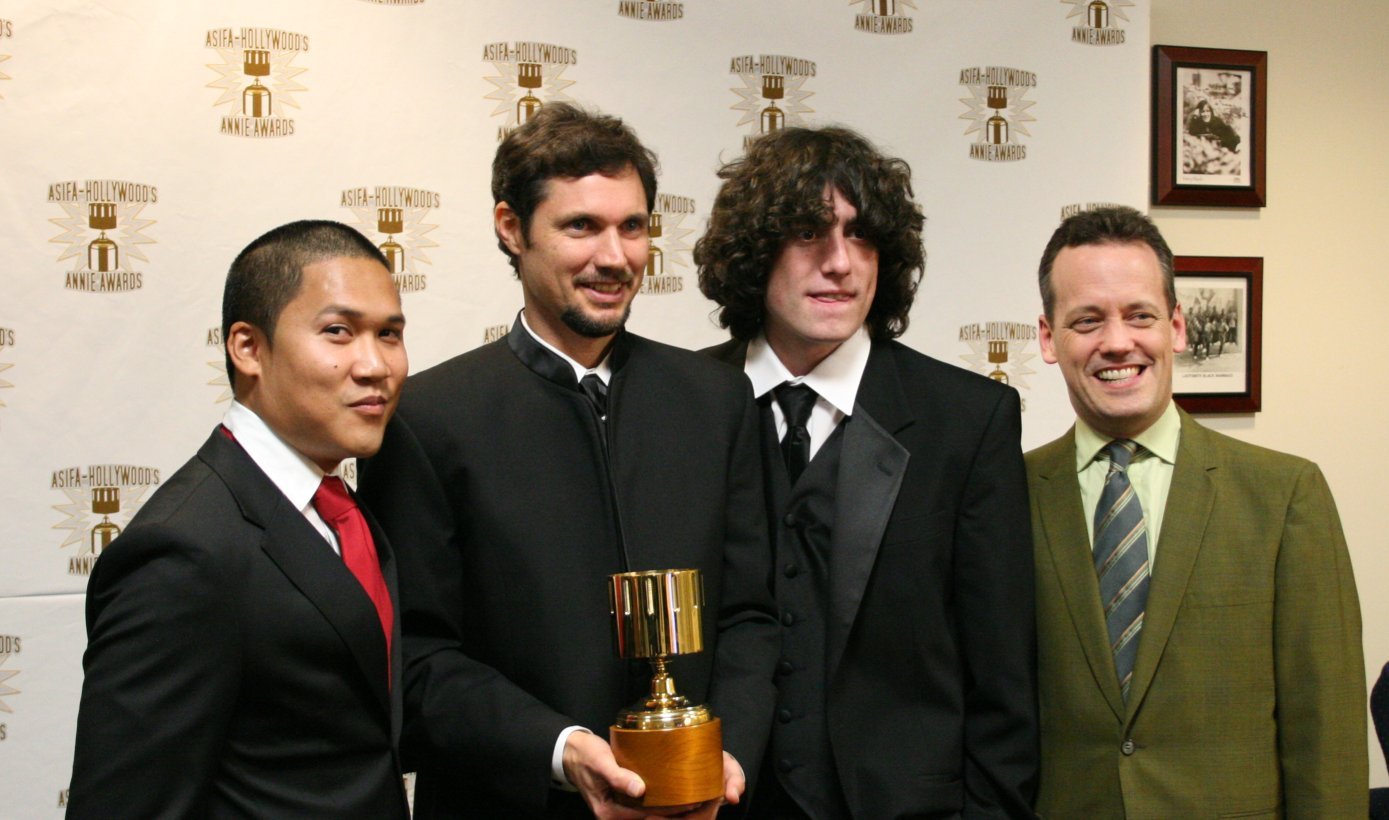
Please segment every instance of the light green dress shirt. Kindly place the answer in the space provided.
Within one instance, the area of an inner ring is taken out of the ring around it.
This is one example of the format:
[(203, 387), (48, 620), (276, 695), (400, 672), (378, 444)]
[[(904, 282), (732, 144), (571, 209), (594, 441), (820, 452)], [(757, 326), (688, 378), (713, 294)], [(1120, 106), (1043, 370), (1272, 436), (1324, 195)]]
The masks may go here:
[[(1128, 474), (1145, 515), (1150, 575), (1154, 571), (1157, 547), (1180, 439), (1180, 418), (1174, 402), (1169, 401), (1168, 407), (1155, 423), (1134, 439), (1142, 448), (1129, 465)], [(1097, 456), (1112, 439), (1097, 432), (1078, 417), (1075, 427), (1075, 433), (1078, 479), (1087, 528), (1093, 546), (1095, 512), (1109, 468), (1109, 460)]]

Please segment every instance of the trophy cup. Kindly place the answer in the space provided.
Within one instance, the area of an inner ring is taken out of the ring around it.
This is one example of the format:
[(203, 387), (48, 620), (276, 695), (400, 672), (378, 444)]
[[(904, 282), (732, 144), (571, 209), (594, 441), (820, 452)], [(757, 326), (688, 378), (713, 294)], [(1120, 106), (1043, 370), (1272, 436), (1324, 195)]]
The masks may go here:
[(610, 731), (610, 745), (618, 764), (639, 774), (647, 785), (640, 805), (650, 807), (693, 805), (716, 798), (723, 793), (721, 721), (704, 705), (692, 705), (679, 693), (665, 667), (669, 656), (695, 653), (703, 650), (701, 612), (703, 605), (703, 588), (699, 570), (681, 569), (622, 573), (610, 575), (609, 596), (617, 653), (624, 659), (648, 659), (654, 671), (649, 697), (620, 712)]

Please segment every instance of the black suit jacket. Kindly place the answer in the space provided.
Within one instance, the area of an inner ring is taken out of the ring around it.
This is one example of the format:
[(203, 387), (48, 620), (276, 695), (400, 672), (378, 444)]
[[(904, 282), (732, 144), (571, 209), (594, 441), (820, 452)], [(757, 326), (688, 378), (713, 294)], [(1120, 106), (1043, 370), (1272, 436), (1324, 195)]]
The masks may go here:
[[(386, 644), (373, 604), (341, 559), (236, 443), (216, 430), (197, 454), (162, 486), (97, 561), (89, 582), (87, 604), (88, 643), (68, 812), (71, 818), (150, 817), (407, 817), (407, 807), (396, 753), (401, 696), (388, 690)], [(395, 599), (395, 567), (389, 542), (372, 526), (387, 585)], [(400, 680), (400, 652), (390, 659), (393, 680)]]
[(608, 574), (629, 570), (697, 568), (705, 586), (704, 653), (674, 659), (671, 671), (682, 694), (710, 705), (722, 721), (724, 747), (752, 774), (763, 752), (774, 700), (772, 678), (779, 638), (770, 586), (755, 407), (745, 377), (706, 357), (622, 333), (615, 342), (605, 428), (564, 362), (523, 338), (519, 322), (510, 336), (412, 376), (379, 454), (362, 467), (362, 490), (398, 549), (404, 611), (406, 725), (402, 745), (407, 767), (417, 768), (416, 817), (510, 817), (563, 815), (584, 810), (577, 796), (550, 789), (551, 756), (561, 730), (579, 724), (605, 738), (617, 712), (648, 692), (651, 672), (646, 662), (623, 662), (615, 654), (606, 588)]
[[(904, 817), (1030, 817), (1038, 769), (1036, 667), (1030, 523), (1020, 439), (1020, 404), (1016, 391), (891, 342), (873, 344), (851, 417), (845, 420), (830, 561), (830, 598), (827, 622), (827, 710), (831, 746), (847, 803), (855, 817), (870, 820)], [(746, 344), (731, 341), (706, 352), (739, 367), (746, 361)], [(780, 522), (782, 510), (770, 510), (771, 521)]]

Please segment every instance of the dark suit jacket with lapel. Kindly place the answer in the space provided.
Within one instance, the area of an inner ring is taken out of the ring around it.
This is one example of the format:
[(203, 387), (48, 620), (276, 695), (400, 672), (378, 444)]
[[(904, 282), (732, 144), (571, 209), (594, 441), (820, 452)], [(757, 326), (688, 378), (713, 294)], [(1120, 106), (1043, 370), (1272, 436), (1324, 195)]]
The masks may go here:
[(1043, 759), (1039, 811), (1046, 817), (1363, 817), (1367, 815), (1368, 763), (1360, 613), (1348, 553), (1329, 488), (1317, 467), (1306, 460), (1256, 447), (1208, 430), (1181, 412), (1181, 438), (1157, 549), (1129, 701), (1122, 700), (1108, 641), (1078, 486), (1074, 430), (1027, 455), (1036, 545)]
[[(88, 637), (68, 817), (407, 817), (407, 810), (396, 751), (401, 697), (388, 691), (386, 643), (372, 602), (340, 558), (237, 444), (219, 431), (157, 491), (97, 561), (87, 589)], [(373, 525), (387, 586), (395, 596), (395, 572), (390, 545)], [(399, 651), (390, 660), (393, 679), (400, 679)]]
[[(362, 491), (390, 535), (400, 561), (406, 670), (405, 765), (417, 768), (416, 817), (516, 817), (584, 813), (577, 796), (550, 788), (551, 755), (558, 736), (567, 725), (585, 726), (604, 738), (617, 713), (648, 692), (651, 672), (646, 662), (622, 662), (614, 652), (606, 576), (625, 570), (692, 568), (702, 570), (705, 592), (704, 653), (674, 659), (671, 670), (682, 695), (710, 705), (722, 721), (724, 746), (752, 775), (764, 749), (774, 701), (772, 678), (780, 639), (768, 579), (770, 564), (762, 502), (755, 405), (742, 375), (705, 357), (622, 333), (613, 348), (606, 431), (568, 366), (549, 353), (550, 378), (527, 366), (505, 338), (412, 376), (380, 453), (362, 468)], [(542, 355), (532, 340), (527, 355)]]
[[(917, 353), (896, 342), (874, 344), (843, 436), (830, 564), (831, 595), (827, 642), (828, 679), (827, 708), (832, 751), (848, 805), (855, 817), (870, 820), (904, 817), (1030, 817), (1037, 772), (1037, 728), (1031, 542), (1020, 441), (1020, 402), (1015, 390)], [(706, 351), (741, 368), (746, 358), (746, 344), (731, 342)], [(781, 522), (781, 510), (768, 510), (770, 521)]]

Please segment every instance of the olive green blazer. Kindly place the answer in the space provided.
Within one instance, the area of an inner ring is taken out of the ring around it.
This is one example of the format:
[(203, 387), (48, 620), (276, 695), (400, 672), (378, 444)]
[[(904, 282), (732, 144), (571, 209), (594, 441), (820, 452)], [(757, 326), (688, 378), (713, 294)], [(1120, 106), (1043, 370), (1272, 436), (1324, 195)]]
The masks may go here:
[(1365, 682), (1359, 606), (1349, 556), (1333, 499), (1320, 470), (1309, 461), (1241, 442), (1205, 428), (1182, 412), (1180, 444), (1155, 560), (1130, 696), (1123, 700), (1110, 651), (1077, 481), (1073, 431), (1026, 455), (1035, 546), (1042, 756), (1038, 813), (1048, 818), (1365, 817), (1369, 809)]

